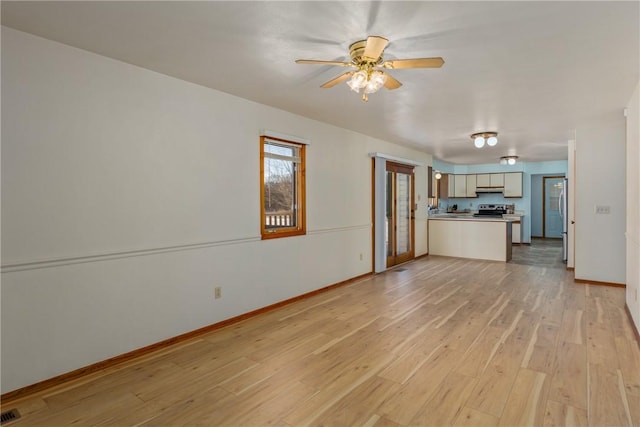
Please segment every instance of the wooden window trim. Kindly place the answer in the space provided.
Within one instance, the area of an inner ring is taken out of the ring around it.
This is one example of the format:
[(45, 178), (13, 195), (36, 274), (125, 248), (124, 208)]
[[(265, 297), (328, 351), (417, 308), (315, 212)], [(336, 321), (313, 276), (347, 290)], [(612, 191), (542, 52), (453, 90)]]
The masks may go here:
[[(260, 213), (261, 235), (262, 240), (303, 235), (306, 235), (306, 145), (298, 142), (267, 136), (260, 136)], [(265, 154), (264, 149), (265, 139), (277, 141), (296, 146), (299, 150), (300, 163), (298, 165), (298, 170), (297, 174), (298, 182), (297, 189), (298, 193), (297, 198), (297, 202), (298, 206), (296, 210), (297, 222), (297, 227), (274, 229), (267, 230), (265, 218), (266, 217), (265, 206), (264, 166)]]

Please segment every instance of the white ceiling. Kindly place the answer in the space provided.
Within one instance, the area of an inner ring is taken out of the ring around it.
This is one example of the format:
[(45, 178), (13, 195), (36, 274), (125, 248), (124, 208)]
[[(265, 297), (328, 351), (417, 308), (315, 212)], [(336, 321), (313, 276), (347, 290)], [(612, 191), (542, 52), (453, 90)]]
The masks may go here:
[[(567, 159), (566, 145), (578, 124), (606, 116), (621, 115), (639, 79), (640, 2), (550, 2), (466, 2), (448, 1), (320, 2), (312, 1), (108, 2), (19, 2), (1, 1), (2, 24), (14, 28), (281, 109), (389, 141), (416, 147), (433, 154), (436, 159), (459, 164), (495, 163), (501, 155), (517, 154), (525, 161)], [(442, 68), (394, 70), (390, 72), (405, 85), (394, 91), (381, 90), (365, 103), (343, 83), (331, 89), (320, 89), (320, 85), (345, 71), (340, 67), (295, 64), (294, 59), (348, 60), (348, 45), (369, 35), (382, 35), (391, 41), (385, 52), (385, 59), (442, 56), (446, 62)], [(473, 131), (499, 131), (500, 143), (494, 148), (475, 149), (469, 136)]]

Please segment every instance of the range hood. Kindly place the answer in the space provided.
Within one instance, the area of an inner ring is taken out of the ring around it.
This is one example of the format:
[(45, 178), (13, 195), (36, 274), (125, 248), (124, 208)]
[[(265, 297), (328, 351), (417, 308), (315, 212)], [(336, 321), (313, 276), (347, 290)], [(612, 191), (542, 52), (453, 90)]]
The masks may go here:
[(476, 193), (503, 193), (504, 191), (504, 187), (477, 187), (476, 189)]

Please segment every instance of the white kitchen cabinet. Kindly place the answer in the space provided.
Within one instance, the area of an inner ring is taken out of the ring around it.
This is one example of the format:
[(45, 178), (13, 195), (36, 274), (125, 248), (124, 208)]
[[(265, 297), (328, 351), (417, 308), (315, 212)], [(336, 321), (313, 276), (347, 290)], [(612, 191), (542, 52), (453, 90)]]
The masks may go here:
[(500, 220), (476, 220), (435, 219), (429, 218), (428, 223), (428, 255), (437, 255), (477, 259), (482, 259), (506, 262), (510, 260), (512, 255), (512, 245), (510, 241), (512, 230), (512, 223)]
[(505, 183), (505, 174), (501, 173), (493, 173), (491, 174), (490, 175), (490, 182), (489, 186), (492, 187), (504, 187)]
[(519, 198), (523, 197), (523, 172), (511, 172), (509, 173), (504, 173), (504, 197), (506, 198), (510, 197), (515, 198)]
[(476, 189), (477, 183), (477, 175), (473, 174), (470, 174), (466, 175), (466, 197), (477, 197)]
[(512, 243), (515, 243), (520, 244), (521, 242), (521, 223), (519, 222), (513, 222), (512, 225)]
[(476, 186), (479, 187), (489, 187), (491, 186), (490, 175), (492, 174), (477, 174), (476, 177)]
[(447, 177), (447, 192), (448, 198), (454, 198), (455, 196), (455, 175), (453, 174), (448, 174)]
[(454, 175), (454, 197), (459, 198), (463, 198), (467, 197), (467, 194), (466, 175)]

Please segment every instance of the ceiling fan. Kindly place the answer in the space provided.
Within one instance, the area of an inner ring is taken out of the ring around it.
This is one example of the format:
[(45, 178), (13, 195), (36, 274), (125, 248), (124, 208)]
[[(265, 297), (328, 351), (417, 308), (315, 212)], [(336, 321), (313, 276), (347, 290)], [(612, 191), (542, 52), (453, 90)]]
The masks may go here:
[(389, 42), (386, 38), (378, 36), (370, 36), (365, 40), (356, 41), (349, 46), (351, 62), (313, 60), (299, 59), (294, 62), (301, 64), (332, 65), (354, 68), (355, 70), (349, 71), (321, 85), (322, 88), (330, 88), (350, 78), (347, 83), (352, 90), (358, 93), (363, 90), (362, 101), (368, 101), (368, 94), (377, 92), (383, 85), (386, 89), (393, 90), (399, 88), (403, 84), (382, 69), (431, 68), (440, 68), (444, 63), (442, 57), (387, 60), (383, 60), (383, 53)]

